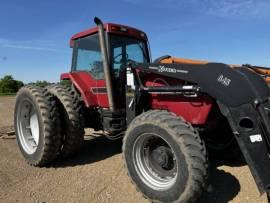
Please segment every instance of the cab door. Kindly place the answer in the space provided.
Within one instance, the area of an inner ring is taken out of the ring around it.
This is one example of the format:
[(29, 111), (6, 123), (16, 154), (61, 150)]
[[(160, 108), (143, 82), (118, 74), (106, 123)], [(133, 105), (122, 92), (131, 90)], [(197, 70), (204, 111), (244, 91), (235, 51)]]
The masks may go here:
[(104, 76), (103, 66), (101, 53), (98, 34), (94, 34), (86, 37), (75, 40), (74, 44), (72, 66), (71, 75), (75, 85), (80, 91), (83, 96), (86, 103), (88, 107), (93, 107), (98, 106), (106, 108), (109, 107), (108, 102), (107, 91)]

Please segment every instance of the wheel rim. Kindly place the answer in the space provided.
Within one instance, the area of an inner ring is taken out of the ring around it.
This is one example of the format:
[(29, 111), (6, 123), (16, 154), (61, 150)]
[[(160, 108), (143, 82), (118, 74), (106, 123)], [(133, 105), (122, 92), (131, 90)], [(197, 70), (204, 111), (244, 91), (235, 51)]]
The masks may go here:
[(155, 190), (163, 191), (167, 190), (173, 186), (176, 181), (178, 172), (177, 161), (174, 152), (169, 144), (162, 138), (159, 135), (147, 133), (141, 135), (137, 138), (133, 147), (133, 163), (138, 174), (141, 180), (149, 187)]
[(23, 99), (25, 100), (21, 101), (18, 107), (17, 119), (18, 135), (19, 141), (24, 151), (28, 154), (34, 154), (37, 149), (37, 148), (39, 141), (39, 127), (38, 116), (35, 108), (32, 102), (28, 99)]

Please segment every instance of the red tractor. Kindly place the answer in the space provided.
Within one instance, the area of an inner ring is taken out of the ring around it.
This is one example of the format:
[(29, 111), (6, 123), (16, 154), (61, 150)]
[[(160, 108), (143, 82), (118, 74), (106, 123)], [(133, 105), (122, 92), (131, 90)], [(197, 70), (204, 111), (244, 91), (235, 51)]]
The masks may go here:
[(72, 67), (70, 72), (61, 75), (61, 79), (70, 81), (70, 89), (60, 85), (54, 85), (43, 89), (32, 86), (25, 86), (17, 94), (14, 123), (19, 147), (27, 162), (34, 166), (46, 166), (59, 155), (67, 157), (79, 149), (83, 140), (84, 128), (88, 127), (104, 131), (107, 137), (114, 139), (123, 136), (123, 154), (126, 168), (132, 181), (141, 192), (153, 202), (193, 202), (198, 200), (207, 185), (208, 169), (207, 149), (221, 151), (229, 154), (234, 152), (233, 156), (241, 156), (241, 151), (249, 166), (260, 191), (269, 193), (270, 185), (270, 130), (269, 126), (270, 104), (269, 98), (270, 90), (263, 78), (244, 66), (240, 66), (232, 68), (228, 65), (219, 63), (151, 63), (150, 51), (146, 34), (139, 30), (126, 26), (115, 24), (103, 24), (101, 20), (95, 18), (96, 27), (77, 34), (72, 37), (70, 44), (73, 49)]

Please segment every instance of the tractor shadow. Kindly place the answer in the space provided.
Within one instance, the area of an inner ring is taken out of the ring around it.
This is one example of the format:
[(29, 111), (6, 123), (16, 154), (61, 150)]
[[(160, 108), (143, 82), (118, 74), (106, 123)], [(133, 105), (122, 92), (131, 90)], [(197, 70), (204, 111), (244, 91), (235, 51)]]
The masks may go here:
[(93, 137), (89, 136), (88, 136), (83, 145), (81, 149), (73, 156), (67, 159), (68, 158), (61, 158), (61, 157), (54, 161), (54, 163), (50, 166), (57, 168), (72, 167), (74, 166), (90, 164), (104, 160), (113, 156), (121, 153), (122, 141), (121, 139), (113, 141), (108, 139), (104, 136)]
[[(199, 202), (202, 203), (214, 203), (218, 202), (221, 203), (225, 203), (230, 201), (236, 197), (239, 192), (241, 187), (239, 182), (237, 178), (232, 174), (221, 169), (218, 167), (224, 165), (234, 167), (245, 165), (242, 161), (223, 161), (210, 157), (210, 163), (209, 172), (210, 180), (209, 178), (210, 185)], [(59, 168), (72, 167), (82, 165), (90, 164), (104, 160), (118, 154), (123, 153), (121, 148), (122, 144), (122, 140), (112, 141), (103, 136), (93, 137), (89, 136), (80, 151), (74, 156), (69, 159), (59, 158), (55, 160), (51, 167)]]
[(209, 179), (210, 185), (200, 201), (202, 203), (215, 203), (217, 202), (222, 203), (226, 203), (232, 200), (237, 196), (240, 191), (241, 187), (239, 182), (237, 178), (233, 175), (231, 173), (227, 172), (217, 167), (224, 165), (234, 167), (242, 166), (246, 164), (245, 163), (241, 161), (223, 161), (214, 159), (210, 159), (210, 160)]

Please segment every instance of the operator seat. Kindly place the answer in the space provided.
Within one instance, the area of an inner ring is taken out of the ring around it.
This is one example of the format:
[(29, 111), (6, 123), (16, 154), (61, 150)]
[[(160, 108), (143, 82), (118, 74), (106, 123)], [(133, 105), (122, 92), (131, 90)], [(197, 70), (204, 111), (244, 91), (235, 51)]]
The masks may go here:
[(103, 65), (102, 61), (94, 61), (93, 64), (92, 71), (91, 71), (95, 78), (96, 79), (104, 79), (104, 76)]

